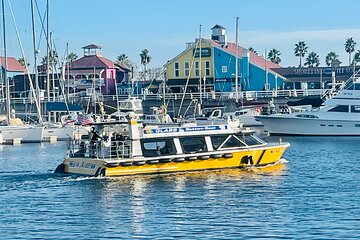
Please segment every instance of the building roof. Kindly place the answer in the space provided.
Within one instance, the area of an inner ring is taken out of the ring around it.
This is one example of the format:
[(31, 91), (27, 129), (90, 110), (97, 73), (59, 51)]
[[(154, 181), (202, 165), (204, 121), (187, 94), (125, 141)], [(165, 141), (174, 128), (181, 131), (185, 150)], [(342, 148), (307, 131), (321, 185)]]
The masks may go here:
[[(12, 72), (22, 72), (22, 73), (26, 72), (26, 68), (21, 65), (17, 60), (16, 58), (12, 57), (7, 57), (7, 71)], [(5, 63), (5, 59), (4, 57), (0, 57), (1, 66), (3, 66), (4, 68)]]
[(72, 62), (70, 66), (71, 69), (82, 69), (101, 68), (116, 68), (116, 66), (114, 62), (102, 56), (96, 55), (87, 55), (89, 56), (85, 56)]
[(217, 24), (211, 28), (211, 30), (220, 28), (221, 29), (226, 29), (226, 28), (218, 24)]
[(92, 44), (82, 47), (84, 49), (101, 49), (102, 47), (98, 45)]
[[(280, 64), (276, 64), (265, 58), (261, 56), (259, 56), (254, 53), (243, 47), (238, 45), (238, 57), (241, 57), (248, 53), (250, 58), (250, 63), (251, 63), (263, 69), (266, 69), (271, 72), (276, 73), (270, 69), (273, 68), (281, 68)], [(215, 40), (207, 40), (210, 44), (231, 54), (235, 56), (236, 56), (236, 45), (237, 44), (228, 42), (225, 46)]]

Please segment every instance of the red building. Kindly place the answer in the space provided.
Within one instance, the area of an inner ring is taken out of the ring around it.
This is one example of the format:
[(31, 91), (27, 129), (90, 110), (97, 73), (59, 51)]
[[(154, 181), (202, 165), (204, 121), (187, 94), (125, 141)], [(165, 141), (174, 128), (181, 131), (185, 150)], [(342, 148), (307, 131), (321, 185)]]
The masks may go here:
[(120, 83), (124, 81), (128, 81), (128, 74), (130, 70), (125, 68), (106, 58), (101, 55), (101, 47), (95, 44), (91, 44), (83, 47), (84, 51), (84, 56), (66, 65), (64, 73), (65, 74), (64, 78), (69, 86), (75, 92), (87, 91), (91, 91), (95, 88), (97, 90), (101, 90), (101, 93), (105, 95), (114, 95), (116, 83)]

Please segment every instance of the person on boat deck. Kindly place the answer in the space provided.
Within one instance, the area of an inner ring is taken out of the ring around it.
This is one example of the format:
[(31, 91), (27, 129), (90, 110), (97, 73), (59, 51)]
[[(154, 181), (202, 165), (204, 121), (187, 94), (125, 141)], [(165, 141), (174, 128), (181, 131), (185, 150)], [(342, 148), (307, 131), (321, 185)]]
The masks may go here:
[(96, 132), (94, 127), (92, 127), (90, 132), (92, 133), (91, 141), (95, 142), (96, 141), (100, 139), (102, 139), (102, 137)]

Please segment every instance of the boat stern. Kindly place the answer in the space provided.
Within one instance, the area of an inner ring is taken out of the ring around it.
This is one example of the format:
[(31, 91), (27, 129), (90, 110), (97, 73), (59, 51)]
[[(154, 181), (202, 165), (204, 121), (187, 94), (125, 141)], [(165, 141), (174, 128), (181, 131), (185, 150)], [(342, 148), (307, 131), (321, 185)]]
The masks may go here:
[(90, 176), (105, 176), (106, 174), (106, 168), (104, 165), (104, 161), (97, 160), (95, 157), (95, 159), (89, 158), (67, 158), (56, 168), (55, 173), (66, 174), (72, 174)]

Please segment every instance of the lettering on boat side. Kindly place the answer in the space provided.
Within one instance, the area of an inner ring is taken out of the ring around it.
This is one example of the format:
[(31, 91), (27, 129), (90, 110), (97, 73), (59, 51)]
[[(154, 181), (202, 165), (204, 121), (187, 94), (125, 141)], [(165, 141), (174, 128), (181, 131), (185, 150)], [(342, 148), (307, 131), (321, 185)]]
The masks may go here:
[(215, 130), (226, 130), (228, 127), (226, 125), (222, 126), (215, 125), (213, 126), (208, 126), (192, 127), (174, 128), (166, 128), (152, 129), (148, 129), (144, 130), (144, 134), (164, 133), (185, 132), (204, 131)]
[(69, 163), (69, 167), (76, 168), (82, 168), (94, 170), (96, 168), (96, 164), (92, 163), (81, 162), (80, 164), (80, 162), (70, 161)]

